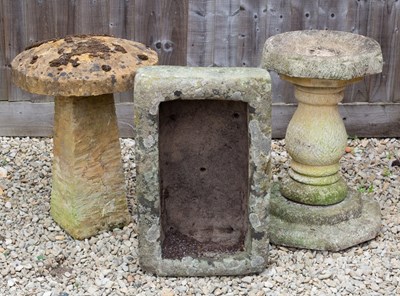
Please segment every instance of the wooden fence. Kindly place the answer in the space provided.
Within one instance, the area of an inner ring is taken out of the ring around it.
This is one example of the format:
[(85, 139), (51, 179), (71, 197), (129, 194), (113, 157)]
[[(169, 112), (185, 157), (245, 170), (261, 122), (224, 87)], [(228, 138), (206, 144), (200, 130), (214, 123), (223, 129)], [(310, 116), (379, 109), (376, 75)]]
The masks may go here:
[[(108, 34), (138, 41), (150, 46), (158, 52), (161, 64), (199, 66), (226, 66), (255, 67), (259, 65), (263, 44), (268, 37), (285, 31), (308, 29), (328, 29), (352, 32), (372, 37), (381, 44), (384, 58), (383, 74), (368, 77), (347, 90), (344, 102), (340, 109), (350, 135), (388, 137), (400, 137), (400, 1), (396, 0), (227, 0), (0, 0), (0, 135), (14, 135), (47, 136), (52, 134), (53, 108), (52, 98), (29, 94), (13, 86), (10, 77), (10, 64), (15, 55), (31, 44), (38, 41), (73, 34)], [(273, 75), (273, 137), (282, 137), (296, 107), (292, 88)], [(116, 96), (121, 135), (132, 136), (133, 98), (131, 92)]]

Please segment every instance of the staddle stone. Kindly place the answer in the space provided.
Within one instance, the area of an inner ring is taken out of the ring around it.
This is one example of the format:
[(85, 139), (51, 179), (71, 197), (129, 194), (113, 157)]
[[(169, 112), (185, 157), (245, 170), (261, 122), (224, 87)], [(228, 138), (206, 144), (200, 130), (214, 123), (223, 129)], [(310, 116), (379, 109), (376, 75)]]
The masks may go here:
[(125, 183), (122, 165), (118, 129), (113, 96), (114, 92), (126, 91), (132, 88), (136, 70), (140, 67), (157, 63), (157, 54), (140, 43), (107, 36), (78, 35), (43, 42), (31, 46), (17, 56), (12, 63), (13, 82), (23, 89), (33, 93), (55, 96), (53, 177), (51, 201), (51, 214), (56, 222), (74, 238), (83, 239), (96, 234), (100, 231), (123, 226), (132, 221), (127, 206)]

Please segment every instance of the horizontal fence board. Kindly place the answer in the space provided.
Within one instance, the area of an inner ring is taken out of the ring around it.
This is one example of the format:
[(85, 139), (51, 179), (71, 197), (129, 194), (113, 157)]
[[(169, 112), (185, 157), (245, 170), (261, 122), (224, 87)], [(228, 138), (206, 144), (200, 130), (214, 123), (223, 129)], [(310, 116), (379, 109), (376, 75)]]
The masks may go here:
[[(0, 102), (0, 136), (26, 136), (47, 137), (52, 136), (53, 130), (54, 106), (53, 102), (42, 103), (20, 102)], [(121, 103), (116, 105), (116, 109), (118, 118), (118, 123), (120, 130), (120, 134), (124, 137), (133, 137), (133, 103)]]
[[(339, 111), (346, 127), (347, 134), (352, 137), (400, 137), (400, 104), (396, 103), (378, 103), (374, 104), (366, 103), (351, 103), (349, 104), (343, 104), (339, 105)], [(287, 126), (291, 118), (297, 107), (295, 104), (273, 104), (272, 113), (272, 130), (274, 138), (283, 138), (285, 135)]]
[[(344, 121), (349, 135), (361, 137), (400, 137), (400, 104), (361, 104), (346, 104), (340, 105), (339, 110)], [(0, 135), (5, 136), (28, 136), (47, 137), (52, 136), (53, 120), (54, 114), (53, 109), (55, 104), (51, 103), (9, 102), (0, 102)], [(283, 138), (285, 134), (287, 126), (297, 106), (293, 104), (273, 104), (272, 113), (272, 130), (274, 138)], [(134, 137), (133, 116), (133, 103), (121, 103), (116, 105), (116, 108), (121, 137)]]

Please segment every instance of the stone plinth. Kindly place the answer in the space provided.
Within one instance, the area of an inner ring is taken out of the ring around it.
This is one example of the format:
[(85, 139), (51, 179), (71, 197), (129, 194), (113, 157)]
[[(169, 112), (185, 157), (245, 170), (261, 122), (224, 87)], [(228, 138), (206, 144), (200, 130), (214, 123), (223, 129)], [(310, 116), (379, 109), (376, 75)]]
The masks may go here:
[[(298, 107), (289, 124), (286, 135), (286, 148), (292, 159), (288, 175), (273, 192), (271, 199), (271, 219), (270, 230), (272, 242), (295, 247), (328, 250), (340, 250), (373, 238), (377, 235), (381, 224), (381, 218), (378, 204), (374, 201), (357, 197), (358, 194), (348, 188), (340, 173), (339, 161), (346, 146), (347, 136), (344, 124), (338, 110), (338, 103), (342, 101), (345, 87), (350, 84), (361, 80), (363, 76), (381, 72), (382, 66), (382, 56), (379, 44), (370, 38), (345, 32), (329, 31), (296, 31), (273, 36), (265, 43), (262, 66), (279, 74), (281, 78), (295, 85), (295, 96), (299, 103)], [(357, 204), (358, 210), (354, 211), (348, 204)]]
[(134, 103), (136, 139), (137, 188), (139, 227), (139, 261), (143, 270), (165, 276), (239, 275), (263, 271), (267, 263), (268, 242), (267, 223), (267, 203), (269, 199), (270, 185), (271, 100), (270, 93), (270, 79), (267, 71), (260, 69), (230, 68), (204, 68), (170, 67), (145, 67), (139, 70), (135, 79)]
[(96, 234), (100, 231), (123, 226), (131, 221), (127, 205), (124, 174), (123, 174), (118, 130), (113, 95), (112, 93), (132, 89), (136, 68), (157, 63), (157, 54), (139, 43), (105, 36), (82, 36), (71, 36), (34, 45), (18, 55), (12, 62), (13, 79), (16, 84), (29, 92), (55, 96), (53, 183), (51, 201), (51, 214), (56, 222), (75, 238), (82, 239)]

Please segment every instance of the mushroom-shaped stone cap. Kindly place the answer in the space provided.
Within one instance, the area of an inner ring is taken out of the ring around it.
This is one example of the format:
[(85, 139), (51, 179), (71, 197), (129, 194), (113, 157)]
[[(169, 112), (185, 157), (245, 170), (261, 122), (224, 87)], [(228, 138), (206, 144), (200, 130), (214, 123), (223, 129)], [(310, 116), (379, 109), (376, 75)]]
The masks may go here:
[(132, 88), (136, 71), (139, 67), (157, 64), (158, 58), (156, 53), (142, 44), (133, 41), (106, 36), (79, 35), (81, 36), (68, 36), (62, 39), (52, 40), (29, 48), (16, 56), (12, 62), (12, 70), (13, 80), (16, 85), (29, 92), (38, 94), (58, 96), (91, 96), (126, 91)]
[(279, 34), (271, 37), (265, 42), (261, 67), (292, 77), (340, 80), (348, 80), (364, 76), (370, 74), (380, 73), (382, 70), (383, 60), (380, 46), (378, 42), (370, 38), (364, 36), (346, 32), (339, 31), (319, 30), (307, 30), (303, 31), (295, 31)]

